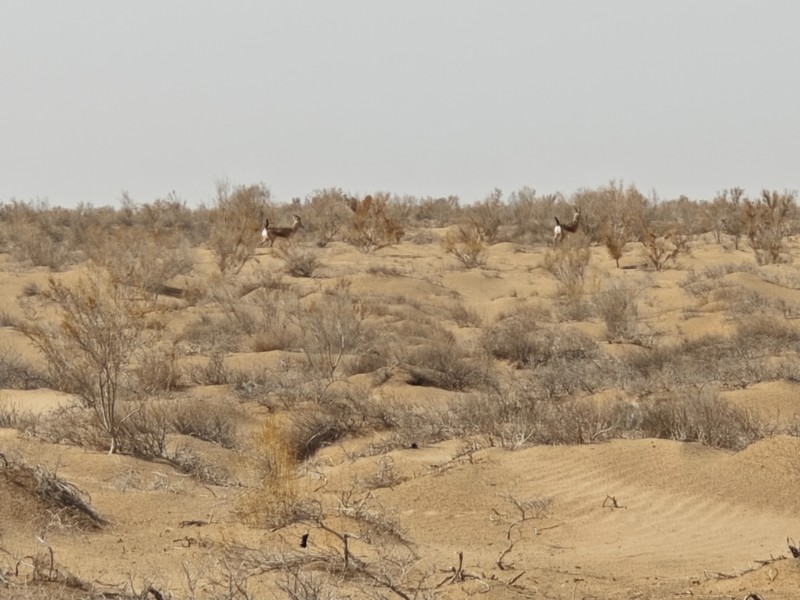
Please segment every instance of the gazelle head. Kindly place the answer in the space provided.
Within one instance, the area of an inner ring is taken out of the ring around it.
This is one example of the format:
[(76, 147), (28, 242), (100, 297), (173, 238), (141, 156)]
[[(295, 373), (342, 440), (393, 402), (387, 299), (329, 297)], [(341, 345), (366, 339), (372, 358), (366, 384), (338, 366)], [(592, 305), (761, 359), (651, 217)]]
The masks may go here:
[(296, 214), (294, 214), (293, 217), (293, 225), (291, 226), (298, 228), (304, 228), (300, 217)]

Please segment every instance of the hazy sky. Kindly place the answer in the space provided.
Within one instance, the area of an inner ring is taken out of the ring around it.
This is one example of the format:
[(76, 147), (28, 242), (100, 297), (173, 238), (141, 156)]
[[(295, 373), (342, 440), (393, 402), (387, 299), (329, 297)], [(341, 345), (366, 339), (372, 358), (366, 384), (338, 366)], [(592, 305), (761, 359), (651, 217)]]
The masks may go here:
[(740, 186), (751, 192), (800, 188), (800, 2), (793, 0), (551, 0), (313, 0), (309, 1), (83, 0), (0, 0), (0, 201), (48, 199), (52, 205), (114, 204), (126, 190), (136, 202), (150, 202), (173, 191), (191, 205), (212, 201), (219, 179), (236, 184), (265, 183), (277, 201), (306, 196), (319, 188), (338, 187), (355, 194), (382, 191), (420, 196), (458, 195), (464, 203), (482, 199), (498, 186), (507, 194), (528, 185), (543, 194), (598, 187), (614, 179), (662, 197), (709, 198), (725, 187)]

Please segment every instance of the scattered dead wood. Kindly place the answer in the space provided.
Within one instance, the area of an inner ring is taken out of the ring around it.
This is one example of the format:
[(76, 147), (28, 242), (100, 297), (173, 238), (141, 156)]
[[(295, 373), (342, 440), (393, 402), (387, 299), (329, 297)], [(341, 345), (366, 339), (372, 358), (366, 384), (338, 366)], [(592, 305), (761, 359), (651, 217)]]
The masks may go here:
[(619, 504), (617, 498), (613, 496), (607, 495), (602, 505), (602, 508), (609, 507), (613, 509), (626, 508), (628, 507)]
[(196, 526), (198, 527), (210, 524), (209, 522), (204, 520), (185, 520), (180, 522), (180, 527)]
[(451, 574), (439, 583), (436, 587), (439, 588), (445, 585), (451, 585), (469, 580), (476, 580), (485, 584), (488, 590), (489, 586), (486, 582), (484, 575), (463, 570), (463, 551), (459, 551), (458, 554), (459, 561), (457, 567), (451, 567), (449, 571)]

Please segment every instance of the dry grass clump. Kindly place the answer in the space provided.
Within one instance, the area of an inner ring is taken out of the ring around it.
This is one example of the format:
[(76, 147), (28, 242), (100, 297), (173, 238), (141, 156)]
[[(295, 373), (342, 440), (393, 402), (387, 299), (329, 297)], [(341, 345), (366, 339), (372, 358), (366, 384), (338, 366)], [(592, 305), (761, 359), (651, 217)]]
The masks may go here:
[(257, 527), (276, 528), (317, 515), (318, 507), (302, 497), (297, 469), (298, 463), (283, 423), (276, 419), (265, 420), (253, 439), (253, 452), (258, 473), (258, 484), (241, 496), (237, 509), (239, 516), (246, 522)]
[(474, 223), (463, 223), (458, 225), (455, 230), (449, 230), (442, 241), (442, 248), (449, 254), (455, 257), (465, 268), (470, 269), (482, 267), (486, 264), (486, 248), (483, 242), (483, 235), (478, 226)]
[(591, 256), (588, 238), (580, 232), (568, 236), (554, 249), (548, 250), (544, 256), (543, 267), (555, 277), (558, 282), (557, 296), (559, 303), (559, 309), (565, 318), (569, 319), (580, 320), (588, 315), (589, 307), (584, 298), (586, 270)]

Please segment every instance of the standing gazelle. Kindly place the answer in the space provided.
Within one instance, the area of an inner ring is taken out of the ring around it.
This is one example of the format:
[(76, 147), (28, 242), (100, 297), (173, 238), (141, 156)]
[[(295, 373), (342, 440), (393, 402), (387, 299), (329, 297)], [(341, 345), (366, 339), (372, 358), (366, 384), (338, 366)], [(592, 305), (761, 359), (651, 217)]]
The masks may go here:
[(567, 233), (573, 233), (577, 231), (579, 226), (581, 214), (578, 207), (573, 206), (573, 212), (574, 210), (573, 218), (571, 223), (561, 223), (557, 217), (554, 217), (556, 224), (554, 228), (554, 232), (553, 245), (555, 246), (558, 242), (562, 241)]
[(296, 232), (298, 228), (304, 228), (301, 219), (298, 215), (294, 214), (293, 217), (293, 222), (291, 227), (270, 227), (268, 221), (265, 219), (265, 225), (262, 231), (262, 239), (269, 239), (269, 246), (272, 247), (276, 238), (281, 237), (289, 239)]

